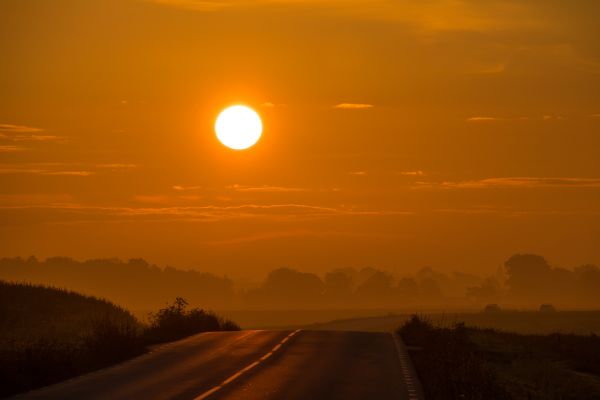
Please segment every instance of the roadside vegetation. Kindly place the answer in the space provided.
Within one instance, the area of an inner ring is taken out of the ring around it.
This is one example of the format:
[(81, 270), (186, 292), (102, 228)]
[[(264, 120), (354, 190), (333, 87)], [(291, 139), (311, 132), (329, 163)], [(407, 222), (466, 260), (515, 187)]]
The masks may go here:
[(397, 331), (409, 348), (412, 360), (423, 385), (426, 398), (433, 399), (600, 399), (600, 338), (595, 335), (552, 334), (546, 335), (528, 335), (466, 326), (463, 322), (449, 326), (436, 325), (425, 317), (414, 315)]
[(110, 365), (144, 353), (147, 347), (153, 344), (175, 340), (204, 331), (239, 330), (239, 326), (212, 313), (197, 308), (189, 309), (185, 298), (176, 298), (175, 302), (151, 315), (149, 324), (142, 324), (126, 310), (107, 301), (69, 291), (48, 287), (10, 283), (0, 281), (0, 398), (20, 392), (47, 385)]

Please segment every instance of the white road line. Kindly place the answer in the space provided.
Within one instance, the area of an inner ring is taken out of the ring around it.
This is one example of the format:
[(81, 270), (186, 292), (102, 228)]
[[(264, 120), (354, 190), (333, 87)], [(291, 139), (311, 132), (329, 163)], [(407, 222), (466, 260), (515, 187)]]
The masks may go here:
[(411, 361), (407, 353), (404, 348), (400, 343), (400, 341), (395, 332), (389, 332), (392, 336), (397, 352), (399, 358), (402, 375), (406, 388), (409, 400), (418, 400), (422, 397), (421, 393), (422, 391), (417, 388), (418, 384), (419, 383), (415, 384), (415, 377), (413, 377), (413, 370), (411, 367)]
[(276, 345), (269, 352), (264, 355), (257, 361), (255, 361), (239, 371), (234, 374), (225, 380), (220, 384), (210, 389), (198, 396), (193, 399), (195, 400), (203, 400), (207, 398), (225, 386), (241, 376), (245, 373), (254, 368), (264, 361), (272, 355), (282, 347), (282, 345), (299, 332), (300, 332), (300, 328), (287, 336), (283, 339)]

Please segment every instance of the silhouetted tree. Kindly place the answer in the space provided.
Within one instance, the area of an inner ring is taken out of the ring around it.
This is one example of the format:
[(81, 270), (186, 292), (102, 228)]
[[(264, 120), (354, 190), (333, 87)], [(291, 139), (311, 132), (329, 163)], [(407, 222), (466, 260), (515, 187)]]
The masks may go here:
[(324, 286), (322, 281), (316, 274), (300, 272), (296, 270), (288, 268), (280, 268), (270, 272), (262, 286), (259, 288), (248, 292), (247, 299), (256, 305), (278, 308), (283, 306), (290, 307), (299, 307), (299, 308), (321, 304)]
[(375, 270), (366, 281), (357, 287), (356, 291), (356, 295), (359, 301), (360, 301), (364, 304), (380, 304), (389, 305), (393, 298), (393, 277), (388, 273), (383, 271)]
[(485, 279), (483, 283), (479, 286), (469, 287), (466, 292), (467, 298), (479, 304), (492, 303), (498, 302), (500, 298), (501, 294), (501, 289), (499, 284), (495, 279), (490, 277)]
[(345, 303), (351, 297), (354, 283), (352, 278), (344, 270), (334, 270), (334, 271), (326, 273), (324, 281), (324, 294), (327, 301), (331, 304)]

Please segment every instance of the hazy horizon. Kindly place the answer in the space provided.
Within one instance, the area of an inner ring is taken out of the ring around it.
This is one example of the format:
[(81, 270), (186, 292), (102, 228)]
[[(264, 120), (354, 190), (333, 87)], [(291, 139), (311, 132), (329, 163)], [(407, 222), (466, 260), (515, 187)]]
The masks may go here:
[(402, 310), (415, 312), (419, 310), (481, 310), (489, 304), (498, 304), (503, 309), (537, 309), (542, 304), (550, 304), (562, 310), (591, 310), (600, 307), (600, 266), (587, 263), (570, 269), (552, 265), (542, 256), (530, 254), (515, 254), (505, 260), (502, 267), (492, 274), (476, 275), (458, 271), (447, 273), (428, 267), (423, 268), (413, 274), (397, 274), (389, 270), (368, 267), (360, 268), (330, 268), (320, 274), (285, 267), (273, 269), (264, 277), (256, 276), (254, 282), (204, 271), (179, 269), (172, 266), (158, 266), (141, 259), (96, 259), (79, 261), (64, 257), (56, 257), (40, 260), (34, 258), (0, 258), (0, 280), (47, 285), (105, 298), (132, 310), (148, 310), (157, 308), (177, 297), (182, 297), (195, 306), (212, 309), (227, 310)]

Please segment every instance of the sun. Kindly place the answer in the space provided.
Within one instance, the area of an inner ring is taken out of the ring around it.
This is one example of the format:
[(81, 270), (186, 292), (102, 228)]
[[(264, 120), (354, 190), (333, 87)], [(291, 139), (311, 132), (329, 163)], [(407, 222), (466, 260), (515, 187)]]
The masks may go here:
[(242, 150), (250, 148), (260, 139), (262, 132), (262, 122), (260, 116), (252, 109), (246, 106), (240, 105), (235, 105), (227, 108), (221, 112), (217, 118), (215, 125), (216, 136), (223, 145), (235, 150)]

